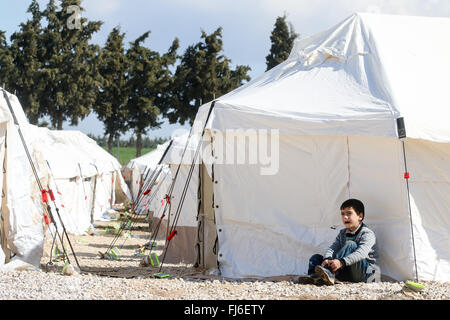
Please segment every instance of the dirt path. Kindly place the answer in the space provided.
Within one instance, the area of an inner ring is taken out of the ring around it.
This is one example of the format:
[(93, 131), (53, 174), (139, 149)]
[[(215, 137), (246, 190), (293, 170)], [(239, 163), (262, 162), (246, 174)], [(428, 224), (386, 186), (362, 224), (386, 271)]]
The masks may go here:
[[(97, 221), (94, 223), (95, 235), (85, 235), (81, 236), (69, 235), (74, 250), (83, 273), (90, 273), (103, 276), (125, 278), (149, 277), (160, 270), (158, 266), (141, 266), (142, 257), (136, 255), (138, 249), (142, 247), (149, 242), (151, 235), (148, 224), (143, 217), (139, 217), (133, 220), (130, 230), (123, 230), (118, 238), (116, 234), (120, 228), (121, 221), (126, 221), (117, 214), (112, 216), (118, 220), (106, 221)], [(52, 239), (47, 239), (44, 248), (44, 255), (41, 261), (42, 269), (50, 272), (61, 273), (64, 263), (61, 261), (57, 263), (54, 259), (54, 253), (52, 259), (52, 264), (48, 266), (50, 250), (52, 245)], [(200, 274), (190, 265), (164, 263), (162, 272), (167, 273), (174, 277), (180, 277), (191, 274)], [(114, 260), (102, 258), (101, 253), (105, 253), (110, 247), (114, 240), (116, 241), (112, 247), (118, 248), (120, 253), (120, 259)], [(152, 253), (156, 253), (160, 257), (162, 254), (165, 242), (163, 239), (156, 239), (156, 246), (152, 248)], [(69, 258), (72, 264), (76, 264), (67, 241), (65, 242), (66, 250), (69, 250)], [(57, 247), (61, 250), (61, 245)], [(150, 253), (147, 249), (146, 254)]]

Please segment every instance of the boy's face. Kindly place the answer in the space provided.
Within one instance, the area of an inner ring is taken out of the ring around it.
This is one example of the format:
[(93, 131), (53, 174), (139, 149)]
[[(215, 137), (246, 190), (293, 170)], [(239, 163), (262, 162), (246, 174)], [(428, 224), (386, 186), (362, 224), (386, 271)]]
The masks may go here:
[(359, 225), (363, 218), (363, 214), (357, 214), (353, 207), (347, 207), (341, 210), (341, 215), (342, 221), (345, 227), (350, 231), (354, 232)]

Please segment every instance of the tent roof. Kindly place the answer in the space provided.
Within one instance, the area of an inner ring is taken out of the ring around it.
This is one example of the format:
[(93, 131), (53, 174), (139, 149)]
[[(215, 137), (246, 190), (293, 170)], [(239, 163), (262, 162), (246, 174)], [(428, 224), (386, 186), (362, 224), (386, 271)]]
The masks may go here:
[(157, 145), (156, 149), (153, 150), (137, 158), (133, 159), (127, 164), (127, 168), (137, 168), (140, 172), (144, 172), (145, 168), (147, 167), (151, 169), (155, 169), (157, 165), (164, 153), (170, 142), (171, 141), (166, 141), (165, 143)]
[(450, 128), (445, 122), (449, 115), (450, 92), (447, 87), (450, 79), (450, 61), (447, 56), (450, 49), (450, 18), (438, 18), (356, 13), (330, 29), (296, 42), (288, 59), (279, 65), (241, 87), (218, 99), (215, 106), (213, 128), (220, 130), (228, 128), (250, 128), (271, 127), (289, 133), (328, 135), (364, 135), (397, 137), (396, 118), (404, 117), (408, 137), (444, 142), (450, 141)]
[(111, 155), (93, 140), (81, 132), (69, 130), (50, 130), (46, 128), (29, 125), (30, 132), (34, 132), (33, 136), (38, 137), (34, 143), (36, 146), (35, 148), (43, 153), (43, 157), (49, 162), (53, 175), (57, 178), (69, 178), (77, 176), (89, 177), (106, 172), (111, 172), (120, 170), (121, 166), (117, 159)]
[[(171, 140), (167, 141), (163, 144), (158, 145), (156, 149), (142, 156), (132, 160), (127, 164), (127, 168), (137, 168), (141, 173), (147, 168), (154, 169), (160, 160), (167, 148), (171, 145), (162, 161), (162, 163), (167, 165), (180, 163), (188, 165), (192, 164), (192, 161), (195, 155), (198, 144), (199, 137), (198, 135), (194, 135), (189, 138), (189, 132), (182, 135), (173, 137)], [(198, 164), (198, 160), (194, 163)]]
[[(199, 141), (199, 135), (189, 135), (189, 133), (182, 134), (184, 135), (177, 136), (172, 139), (172, 143), (168, 151), (163, 160), (163, 163), (168, 164), (176, 164), (183, 163), (181, 164), (191, 165), (195, 155)], [(199, 163), (197, 157), (197, 161), (195, 161), (195, 165)]]

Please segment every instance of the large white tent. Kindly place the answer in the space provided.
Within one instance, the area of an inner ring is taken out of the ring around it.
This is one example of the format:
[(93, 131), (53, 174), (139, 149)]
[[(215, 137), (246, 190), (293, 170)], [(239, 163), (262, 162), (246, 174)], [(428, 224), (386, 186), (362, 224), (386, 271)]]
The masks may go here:
[[(198, 242), (202, 248), (202, 265), (209, 268), (218, 265), (222, 275), (231, 277), (268, 276), (306, 273), (309, 256), (316, 253), (324, 253), (342, 227), (339, 208), (344, 199), (355, 198), (362, 200), (366, 207), (365, 223), (375, 231), (380, 254), (379, 260), (382, 274), (398, 280), (413, 279), (450, 281), (450, 128), (448, 121), (450, 114), (450, 61), (447, 56), (450, 49), (450, 19), (357, 13), (328, 30), (296, 42), (288, 59), (247, 84), (200, 108), (196, 118), (196, 136), (201, 134), (204, 123), (208, 118), (202, 149), (201, 220), (206, 232)], [(226, 158), (236, 147), (234, 137), (248, 143), (240, 155), (248, 158), (243, 164)], [(250, 161), (252, 142), (258, 144), (257, 158)], [(204, 159), (208, 153), (214, 153), (209, 162)], [(217, 255), (211, 249), (218, 246)], [(262, 159), (265, 152), (270, 156)]]

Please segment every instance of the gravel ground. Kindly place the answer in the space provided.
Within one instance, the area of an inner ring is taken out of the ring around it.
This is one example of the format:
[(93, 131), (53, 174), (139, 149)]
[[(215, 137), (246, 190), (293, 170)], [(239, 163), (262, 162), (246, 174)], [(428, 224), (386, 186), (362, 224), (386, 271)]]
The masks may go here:
[(4, 272), (0, 274), (0, 287), (9, 289), (0, 291), (0, 299), (15, 300), (19, 299), (34, 300), (135, 300), (224, 300), (309, 300), (313, 299), (328, 300), (433, 300), (450, 300), (450, 289), (448, 284), (429, 282), (425, 283), (426, 289), (419, 293), (415, 293), (405, 290), (402, 283), (391, 283), (385, 282), (373, 284), (340, 284), (332, 286), (319, 286), (295, 284), (291, 281), (270, 282), (258, 281), (245, 282), (239, 281), (215, 280), (204, 280), (189, 278), (156, 279), (143, 277), (130, 279), (122, 278), (111, 278), (93, 275), (63, 276), (53, 272), (25, 271), (19, 272)]
[[(143, 224), (133, 232), (133, 237), (128, 239), (120, 238), (118, 245), (123, 245), (120, 261), (100, 259), (99, 251), (105, 251), (113, 237), (106, 229), (113, 222), (98, 222), (96, 226), (97, 236), (71, 236), (71, 240), (82, 268), (90, 272), (69, 276), (61, 274), (62, 262), (55, 263), (49, 267), (45, 267), (50, 257), (46, 253), (42, 259), (42, 268), (31, 271), (0, 271), (0, 300), (175, 300), (341, 300), (450, 300), (450, 283), (430, 282), (421, 282), (427, 287), (420, 292), (413, 292), (405, 288), (403, 282), (386, 282), (367, 284), (358, 283), (346, 284), (337, 284), (333, 286), (318, 286), (306, 284), (298, 284), (291, 280), (275, 281), (245, 280), (234, 280), (217, 277), (207, 277), (190, 265), (165, 265), (163, 271), (173, 276), (167, 279), (155, 279), (151, 275), (159, 270), (155, 267), (140, 267), (140, 258), (133, 255), (135, 248), (147, 242), (148, 235)], [(156, 252), (161, 249), (164, 242), (160, 239)], [(51, 243), (47, 241), (45, 251), (49, 251)]]

